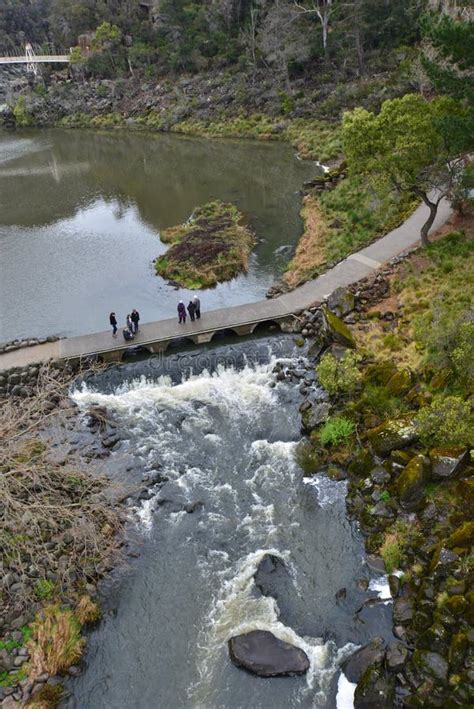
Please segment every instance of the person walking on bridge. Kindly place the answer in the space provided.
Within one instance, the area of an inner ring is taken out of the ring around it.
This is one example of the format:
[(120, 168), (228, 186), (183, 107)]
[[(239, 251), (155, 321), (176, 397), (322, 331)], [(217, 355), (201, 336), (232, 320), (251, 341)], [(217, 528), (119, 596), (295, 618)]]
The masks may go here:
[(133, 329), (133, 324), (132, 319), (130, 314), (127, 314), (126, 321), (126, 325), (131, 333), (133, 334), (134, 330)]
[(115, 339), (117, 336), (117, 321), (116, 316), (114, 312), (111, 312), (109, 318), (110, 324), (113, 329), (113, 333), (112, 335)]
[(201, 315), (201, 307), (200, 300), (198, 296), (194, 296), (193, 300), (195, 311), (195, 313), (196, 319), (200, 319)]
[(177, 308), (178, 311), (179, 323), (186, 323), (186, 309), (183, 301), (179, 301)]
[(131, 318), (133, 330), (133, 334), (137, 334), (139, 330), (139, 323), (140, 317), (139, 312), (135, 309), (133, 309), (131, 314)]
[(195, 320), (195, 305), (192, 299), (190, 301), (187, 307), (191, 321), (194, 322)]

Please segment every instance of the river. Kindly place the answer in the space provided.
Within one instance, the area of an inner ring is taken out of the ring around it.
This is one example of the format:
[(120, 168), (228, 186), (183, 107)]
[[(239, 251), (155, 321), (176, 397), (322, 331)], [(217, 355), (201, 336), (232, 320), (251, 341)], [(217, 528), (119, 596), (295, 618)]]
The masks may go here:
[(115, 309), (121, 325), (133, 307), (138, 309), (144, 322), (174, 316), (178, 300), (188, 298), (190, 291), (176, 290), (154, 274), (153, 259), (167, 250), (158, 237), (161, 230), (186, 220), (196, 206), (217, 198), (237, 204), (255, 230), (259, 241), (251, 257), (248, 273), (200, 294), (205, 310), (260, 300), (288, 260), (288, 254), (277, 252), (282, 247), (295, 245), (303, 230), (300, 216), (302, 183), (319, 172), (315, 163), (298, 161), (289, 145), (237, 140), (210, 140), (174, 135), (31, 129), (0, 135), (0, 342), (22, 337), (83, 334), (108, 329), (108, 313)]
[[(348, 709), (353, 704), (338, 665), (353, 649), (377, 635), (391, 636), (390, 602), (384, 601), (361, 608), (367, 599), (377, 597), (381, 581), (373, 578), (365, 560), (363, 541), (355, 524), (348, 519), (345, 506), (346, 483), (320, 474), (306, 481), (294, 455), (301, 436), (299, 409), (302, 385), (317, 399), (325, 396), (314, 381), (314, 371), (288, 335), (243, 340), (117, 366), (77, 386), (72, 395), (83, 411), (95, 404), (106, 406), (123, 439), (106, 464), (108, 474), (131, 486), (158, 479), (148, 498), (132, 507), (130, 522), (139, 554), (105, 586), (104, 619), (89, 636), (84, 673), (71, 683), (72, 697), (67, 705), (76, 709), (146, 709), (187, 707), (211, 709), (314, 707)], [(254, 629), (265, 629), (305, 650), (311, 662), (310, 670), (305, 677), (261, 679), (234, 667), (227, 656), (228, 637)], [(253, 580), (260, 561), (268, 554), (281, 558), (286, 568), (273, 582), (272, 595), (262, 595)], [(275, 369), (289, 372), (287, 378), (279, 382)]]

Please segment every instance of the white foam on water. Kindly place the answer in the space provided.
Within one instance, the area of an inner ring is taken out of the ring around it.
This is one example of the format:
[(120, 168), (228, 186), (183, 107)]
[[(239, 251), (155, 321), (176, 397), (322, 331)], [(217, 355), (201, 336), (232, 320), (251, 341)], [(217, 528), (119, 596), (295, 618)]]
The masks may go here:
[(388, 576), (384, 576), (372, 579), (369, 582), (369, 590), (377, 593), (379, 598), (387, 603), (392, 602), (392, 597), (388, 581)]
[(332, 680), (343, 658), (353, 651), (354, 646), (349, 644), (338, 650), (332, 641), (324, 642), (322, 638), (300, 636), (291, 628), (283, 624), (279, 619), (279, 609), (276, 600), (270, 596), (263, 596), (255, 592), (254, 576), (261, 561), (267, 555), (272, 555), (282, 559), (289, 566), (290, 551), (281, 551), (275, 548), (264, 548), (250, 553), (239, 562), (233, 574), (231, 568), (221, 572), (221, 582), (219, 590), (213, 600), (207, 623), (201, 634), (198, 644), (200, 654), (198, 662), (200, 680), (189, 689), (189, 695), (194, 705), (199, 706), (210, 696), (211, 688), (215, 685), (214, 678), (220, 667), (219, 658), (229, 639), (234, 636), (257, 630), (267, 630), (279, 639), (303, 650), (309, 658), (310, 667), (306, 675), (306, 685), (303, 691), (306, 698), (310, 695), (314, 701), (314, 706), (325, 701)]
[(338, 681), (336, 701), (336, 709), (354, 709), (354, 697), (355, 691), (357, 684), (349, 682), (346, 676), (341, 671)]
[(347, 483), (344, 481), (337, 481), (330, 478), (325, 474), (316, 474), (311, 477), (304, 477), (302, 482), (306, 485), (315, 488), (317, 492), (318, 501), (321, 506), (325, 507), (336, 504), (340, 504), (345, 498), (347, 487)]
[[(221, 420), (229, 422), (229, 430), (257, 431), (277, 402), (277, 392), (268, 385), (273, 381), (274, 358), (268, 364), (244, 367), (243, 371), (219, 366), (215, 372), (192, 375), (175, 384), (167, 376), (151, 383), (143, 377), (130, 383), (125, 383), (113, 394), (96, 393), (84, 387), (72, 396), (84, 410), (92, 404), (104, 405), (132, 431), (136, 430), (138, 442), (146, 436), (146, 441), (137, 451), (147, 458), (158, 452), (167, 476), (189, 502), (200, 498), (192, 496), (203, 487), (213, 503), (225, 500), (226, 517), (215, 509), (204, 509), (197, 523), (199, 529), (223, 530), (235, 521), (235, 532), (242, 535), (252, 551), (241, 551), (243, 557), (234, 562), (223, 550), (210, 550), (196, 560), (204, 583), (215, 591), (196, 646), (198, 681), (188, 689), (193, 706), (205, 706), (217, 686), (227, 642), (230, 637), (257, 629), (268, 630), (280, 639), (302, 649), (309, 658), (310, 668), (303, 681), (304, 703), (324, 704), (341, 659), (352, 645), (338, 650), (333, 641), (325, 642), (320, 638), (300, 636), (280, 621), (278, 604), (271, 596), (263, 596), (255, 590), (254, 575), (262, 558), (268, 554), (283, 558), (288, 569), (292, 569), (289, 551), (279, 549), (277, 514), (278, 497), (274, 493), (284, 491), (287, 499), (297, 491), (296, 481), (301, 474), (294, 455), (296, 443), (287, 441), (254, 440), (250, 443), (242, 463), (244, 469), (234, 471), (245, 484), (244, 488), (233, 487), (232, 480), (222, 483), (217, 477), (218, 470), (189, 467), (185, 471), (177, 469), (175, 449), (183, 436), (197, 435), (213, 444), (223, 445), (222, 439), (211, 432), (216, 409)], [(312, 484), (317, 486), (320, 504), (332, 504), (344, 496), (344, 482), (313, 480)], [(137, 515), (144, 530), (151, 530), (158, 495), (142, 503)], [(165, 414), (170, 411), (178, 413), (182, 429), (168, 422)], [(187, 512), (180, 512), (166, 516), (177, 525)], [(285, 529), (298, 524), (288, 519)], [(202, 404), (198, 414), (194, 405), (197, 400)], [(249, 494), (246, 500), (241, 500), (245, 487)], [(297, 588), (296, 575), (293, 571), (293, 582)]]

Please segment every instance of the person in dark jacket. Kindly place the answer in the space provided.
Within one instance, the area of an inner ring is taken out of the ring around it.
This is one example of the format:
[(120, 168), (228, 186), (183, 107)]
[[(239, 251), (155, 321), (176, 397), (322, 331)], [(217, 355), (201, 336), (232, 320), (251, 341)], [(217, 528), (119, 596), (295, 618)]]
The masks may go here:
[(194, 296), (193, 301), (195, 309), (195, 313), (196, 319), (200, 319), (201, 315), (201, 308), (200, 299), (196, 296)]
[(123, 330), (123, 336), (125, 341), (131, 341), (134, 339), (134, 335), (128, 327), (124, 327)]
[(117, 321), (116, 316), (114, 312), (111, 312), (109, 317), (110, 325), (112, 326), (113, 330), (113, 337), (116, 338), (117, 336)]
[(133, 334), (133, 325), (132, 321), (131, 316), (130, 314), (127, 314), (126, 319), (126, 324), (131, 333)]
[(195, 306), (193, 301), (191, 300), (188, 305), (187, 308), (191, 321), (194, 322), (195, 320)]
[(135, 309), (133, 309), (131, 315), (132, 326), (134, 334), (138, 333), (139, 329), (139, 323), (140, 317), (139, 312)]
[(186, 323), (186, 309), (184, 304), (183, 301), (180, 301), (177, 307), (178, 313), (179, 323)]

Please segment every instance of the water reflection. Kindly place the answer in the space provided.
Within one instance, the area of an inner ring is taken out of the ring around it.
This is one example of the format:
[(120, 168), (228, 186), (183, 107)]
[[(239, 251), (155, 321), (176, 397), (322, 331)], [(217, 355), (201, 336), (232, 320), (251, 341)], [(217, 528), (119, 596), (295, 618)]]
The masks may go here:
[(196, 206), (214, 198), (233, 202), (247, 215), (260, 240), (251, 259), (250, 273), (202, 295), (208, 309), (260, 299), (284, 262), (275, 252), (281, 246), (296, 243), (301, 231), (299, 188), (318, 170), (314, 164), (298, 162), (289, 146), (241, 141), (209, 141), (178, 136), (53, 130), (0, 135), (0, 242), (2, 251), (0, 292), (1, 300), (0, 339), (55, 333), (70, 335), (104, 329), (107, 325), (107, 313), (113, 308), (123, 316), (134, 306), (141, 310), (143, 321), (173, 315), (178, 297), (187, 297), (187, 291), (177, 293), (153, 274), (152, 260), (164, 250), (158, 238), (160, 230), (185, 220)]

